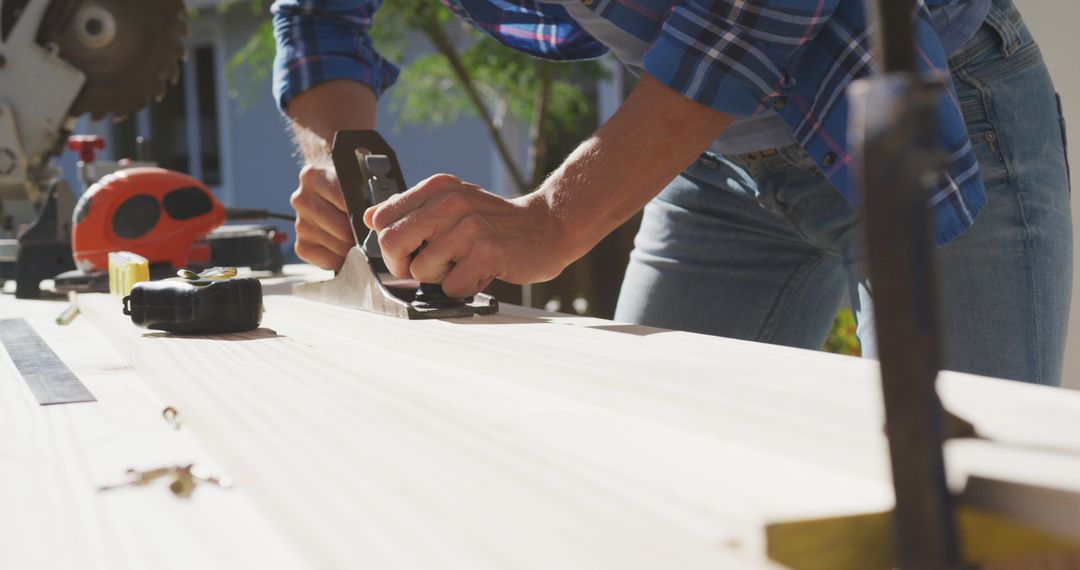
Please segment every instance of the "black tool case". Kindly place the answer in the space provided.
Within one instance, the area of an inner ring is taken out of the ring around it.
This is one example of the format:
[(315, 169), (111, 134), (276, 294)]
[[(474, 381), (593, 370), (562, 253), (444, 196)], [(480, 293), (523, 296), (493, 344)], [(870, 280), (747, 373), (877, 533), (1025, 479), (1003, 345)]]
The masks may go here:
[(124, 300), (124, 314), (130, 316), (135, 325), (180, 334), (210, 334), (248, 331), (258, 327), (263, 313), (262, 291), (261, 282), (252, 278), (235, 278), (231, 279), (203, 279), (189, 280), (175, 279), (137, 283)]

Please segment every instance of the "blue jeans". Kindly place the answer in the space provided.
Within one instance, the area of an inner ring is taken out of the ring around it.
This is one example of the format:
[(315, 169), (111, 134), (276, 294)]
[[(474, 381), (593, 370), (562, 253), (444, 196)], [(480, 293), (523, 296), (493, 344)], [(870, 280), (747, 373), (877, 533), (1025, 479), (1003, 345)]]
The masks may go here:
[[(849, 299), (856, 311), (865, 356), (876, 357), (871, 303), (860, 258), (860, 217), (798, 146), (739, 156), (703, 156), (647, 205), (621, 292), (616, 320), (811, 349), (821, 349), (838, 309)], [(1060, 383), (1071, 291), (1072, 241), (1069, 186), (1064, 123), (1056, 93), (1037, 47), (1010, 0), (996, 0), (990, 16), (978, 33), (949, 61), (989, 198), (974, 227), (938, 251), (946, 369), (1052, 385)]]

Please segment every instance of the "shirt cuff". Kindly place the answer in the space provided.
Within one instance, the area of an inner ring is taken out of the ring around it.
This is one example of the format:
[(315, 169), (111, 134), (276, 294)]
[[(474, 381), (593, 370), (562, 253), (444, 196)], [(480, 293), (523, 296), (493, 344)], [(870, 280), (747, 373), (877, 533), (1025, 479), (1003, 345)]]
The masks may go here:
[(277, 39), (277, 51), (274, 62), (273, 91), (279, 109), (284, 111), (290, 100), (298, 95), (319, 85), (334, 80), (352, 80), (368, 85), (378, 97), (397, 80), (400, 69), (377, 53), (367, 35), (344, 32), (332, 23), (302, 21), (276, 14), (274, 26)]

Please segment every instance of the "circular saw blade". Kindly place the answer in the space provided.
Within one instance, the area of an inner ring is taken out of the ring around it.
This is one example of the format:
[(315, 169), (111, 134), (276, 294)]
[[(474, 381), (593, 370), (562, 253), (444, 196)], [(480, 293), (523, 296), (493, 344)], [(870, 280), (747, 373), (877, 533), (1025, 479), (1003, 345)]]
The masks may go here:
[(187, 57), (183, 40), (189, 31), (183, 0), (53, 0), (39, 32), (39, 41), (44, 45), (56, 45), (60, 57), (83, 72), (87, 79), (69, 113), (72, 117), (89, 113), (95, 121), (111, 114), (116, 118), (122, 118), (143, 108), (164, 95), (169, 82), (175, 83), (180, 75), (180, 63)]

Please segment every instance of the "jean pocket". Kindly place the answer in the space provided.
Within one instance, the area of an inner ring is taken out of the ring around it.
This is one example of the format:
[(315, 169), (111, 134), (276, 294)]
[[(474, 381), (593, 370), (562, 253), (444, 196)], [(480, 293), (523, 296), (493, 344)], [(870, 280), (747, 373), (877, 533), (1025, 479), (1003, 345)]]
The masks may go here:
[(1060, 123), (1062, 141), (1062, 145), (1067, 175), (1067, 179), (1069, 183), (1070, 193), (1071, 191), (1071, 170), (1069, 162), (1067, 128), (1062, 102), (1060, 94), (1055, 93)]
[(992, 128), (989, 119), (986, 107), (984, 95), (980, 89), (968, 88), (961, 88), (958, 86), (957, 93), (960, 109), (964, 120), (970, 134), (974, 134), (978, 132), (988, 130)]
[(958, 90), (960, 105), (970, 139), (974, 155), (980, 167), (981, 174), (985, 181), (1004, 180), (1009, 178), (1009, 172), (1007, 162), (1003, 153), (998, 131), (991, 120), (987, 105), (987, 95), (983, 90), (967, 87)]

